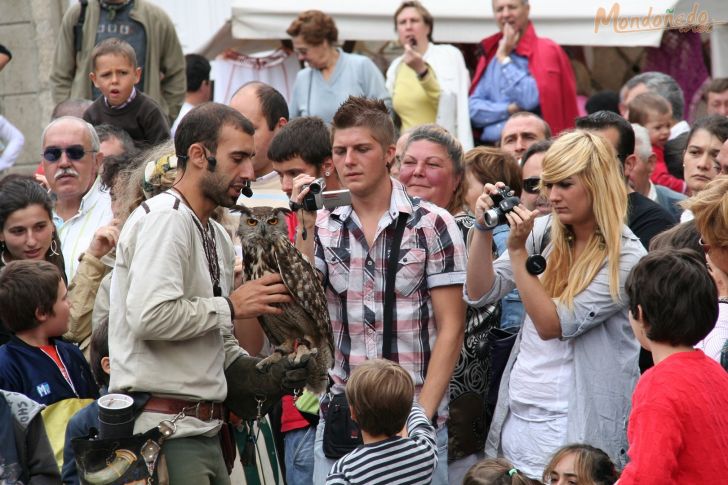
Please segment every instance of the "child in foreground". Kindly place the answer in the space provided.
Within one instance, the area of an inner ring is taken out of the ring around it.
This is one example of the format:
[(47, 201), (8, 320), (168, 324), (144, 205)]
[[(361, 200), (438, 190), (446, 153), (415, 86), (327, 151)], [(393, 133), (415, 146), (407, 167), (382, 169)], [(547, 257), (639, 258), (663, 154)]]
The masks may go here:
[[(346, 386), (346, 395), (352, 418), (359, 425), (364, 444), (337, 461), (328, 476), (326, 485), (361, 484), (430, 484), (437, 464), (437, 452), (435, 431), (419, 403), (414, 402), (414, 383), (410, 375), (399, 365), (384, 359), (372, 359), (358, 366), (353, 372)], [(406, 437), (399, 436), (406, 423)]]
[(463, 481), (463, 485), (539, 485), (542, 483), (525, 475), (510, 462), (504, 458), (492, 458), (482, 460), (473, 465), (466, 474)]
[(728, 374), (720, 365), (693, 346), (708, 334), (715, 324), (718, 315), (717, 288), (705, 264), (695, 251), (687, 249), (652, 251), (634, 267), (626, 282), (625, 289), (629, 298), (630, 320), (635, 334), (643, 347), (652, 352), (655, 366), (643, 374), (634, 391), (628, 427), (629, 455), (630, 460), (617, 484), (724, 483), (728, 465)]
[[(87, 437), (93, 428), (100, 430), (98, 399), (75, 414), (70, 420), (66, 430), (64, 450), (64, 461), (62, 469), (63, 484), (80, 484), (74, 451), (70, 442), (75, 438)], [(106, 394), (109, 385), (110, 367), (108, 344), (108, 319), (104, 319), (92, 332), (90, 346), (91, 368), (94, 378), (101, 390), (101, 395)]]
[(68, 420), (76, 411), (98, 397), (98, 389), (95, 384), (89, 367), (80, 350), (74, 345), (63, 341), (58, 338), (67, 331), (70, 311), (65, 283), (57, 266), (45, 261), (22, 260), (9, 262), (0, 275), (0, 320), (15, 334), (8, 343), (0, 347), (0, 389), (20, 393), (47, 407), (42, 412), (48, 436), (60, 468), (61, 464), (65, 430)]
[(83, 119), (95, 126), (102, 124), (108, 124), (126, 130), (139, 148), (155, 145), (170, 138), (169, 123), (165, 114), (154, 100), (136, 89), (135, 85), (140, 81), (141, 73), (133, 47), (126, 42), (115, 37), (103, 41), (96, 46), (91, 54), (93, 70), (90, 74), (91, 80), (96, 88), (102, 93), (84, 113)]
[(570, 484), (587, 485), (612, 485), (618, 480), (618, 473), (609, 456), (601, 449), (585, 444), (569, 444), (557, 450), (544, 470), (543, 483), (553, 485), (566, 485)]

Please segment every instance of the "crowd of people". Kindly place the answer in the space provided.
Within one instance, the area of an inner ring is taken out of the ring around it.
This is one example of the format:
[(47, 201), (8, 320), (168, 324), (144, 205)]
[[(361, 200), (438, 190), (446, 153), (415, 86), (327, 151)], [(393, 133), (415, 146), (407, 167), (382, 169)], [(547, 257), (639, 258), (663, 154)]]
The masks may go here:
[[(316, 9), (300, 13), (287, 30), (302, 68), (288, 100), (275, 87), (256, 80), (237, 87), (228, 104), (213, 103), (210, 61), (196, 54), (183, 55), (172, 23), (162, 10), (143, 0), (92, 0), (73, 4), (63, 18), (51, 79), (56, 108), (41, 137), (42, 157), (34, 175), (4, 174), (23, 145), (23, 135), (0, 116), (0, 313), (0, 482), (12, 484), (136, 483), (225, 484), (236, 466), (244, 483), (335, 484), (611, 484), (728, 483), (728, 102), (728, 80), (716, 79), (706, 89), (708, 115), (688, 123), (679, 82), (662, 72), (643, 72), (627, 81), (616, 98), (600, 95), (579, 106), (570, 60), (558, 44), (536, 35), (527, 0), (492, 0), (499, 33), (482, 40), (480, 59), (470, 71), (459, 48), (433, 42), (435, 19), (419, 0), (404, 0), (392, 16), (402, 53), (384, 73), (367, 57), (343, 51), (333, 17)], [(329, 318), (316, 323), (332, 336), (333, 358), (325, 393), (306, 387), (317, 366), (310, 335), (300, 335), (289, 358), (261, 359), (283, 351), (267, 332), (262, 318), (299, 325), (302, 292), (312, 300), (324, 299)], [(272, 247), (241, 248), (241, 226), (259, 224), (238, 214), (247, 208), (272, 209), (265, 224), (283, 226), (283, 243), (302, 256), (307, 271), (271, 255)], [(255, 279), (244, 278), (262, 257), (279, 269)], [(113, 401), (128, 404), (126, 421), (115, 420)], [(0, 69), (13, 57), (0, 45)], [(305, 279), (315, 273), (321, 286)]]

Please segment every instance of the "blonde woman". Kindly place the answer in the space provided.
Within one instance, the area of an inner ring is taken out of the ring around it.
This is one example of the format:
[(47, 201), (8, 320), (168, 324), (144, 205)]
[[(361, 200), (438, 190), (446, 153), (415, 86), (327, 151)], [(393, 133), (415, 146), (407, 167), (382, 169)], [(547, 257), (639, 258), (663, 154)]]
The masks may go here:
[[(645, 252), (638, 238), (626, 227), (627, 193), (613, 148), (599, 135), (575, 130), (561, 136), (547, 152), (543, 162), (542, 190), (551, 202), (552, 215), (538, 218), (538, 213), (520, 205), (507, 215), (511, 229), (507, 245), (509, 250), (493, 262), (491, 255), (492, 233), (485, 230), (483, 214), (493, 206), (491, 196), (497, 192), (496, 185), (486, 184), (476, 204), (476, 223), (469, 251), (465, 300), (472, 305), (485, 305), (501, 298), (515, 287), (519, 290), (526, 312), (526, 317), (502, 378), (497, 406), (486, 444), (486, 456), (504, 456), (531, 477), (541, 477), (549, 455), (568, 442), (582, 442), (601, 448), (619, 465), (624, 465), (626, 456), (626, 425), (631, 395), (638, 376), (639, 345), (630, 327), (624, 295), (624, 282), (630, 270)], [(548, 265), (541, 276), (530, 274), (526, 268), (527, 258), (542, 248)]]

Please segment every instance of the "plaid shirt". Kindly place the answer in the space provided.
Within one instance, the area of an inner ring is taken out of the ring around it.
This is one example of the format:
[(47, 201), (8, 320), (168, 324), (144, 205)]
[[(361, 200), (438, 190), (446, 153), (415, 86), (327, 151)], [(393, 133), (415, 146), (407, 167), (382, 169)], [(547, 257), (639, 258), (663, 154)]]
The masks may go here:
[[(358, 217), (351, 206), (343, 206), (332, 211), (320, 210), (316, 224), (315, 252), (316, 268), (323, 273), (336, 350), (332, 375), (334, 382), (333, 392), (341, 393), (353, 367), (369, 359), (381, 357), (382, 349), (385, 270), (399, 212), (409, 213), (400, 249), (395, 287), (394, 322), (392, 350), (392, 359), (404, 367), (413, 377), (418, 395), (422, 387), (437, 334), (430, 290), (439, 286), (462, 285), (465, 279), (466, 255), (463, 237), (454, 219), (446, 210), (407, 195), (402, 184), (392, 179), (393, 190), (389, 209), (380, 219), (372, 248), (369, 248)], [(447, 392), (438, 408), (438, 422), (443, 423), (447, 415)]]

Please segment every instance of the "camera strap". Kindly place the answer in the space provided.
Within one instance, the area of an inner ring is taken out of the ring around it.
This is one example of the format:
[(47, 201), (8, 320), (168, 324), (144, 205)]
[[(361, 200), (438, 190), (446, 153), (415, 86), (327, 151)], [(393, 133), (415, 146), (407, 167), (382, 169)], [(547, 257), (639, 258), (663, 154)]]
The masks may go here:
[(386, 270), (385, 281), (384, 307), (383, 324), (383, 344), (382, 357), (391, 360), (394, 321), (393, 317), (394, 311), (395, 283), (401, 243), (408, 216), (408, 213), (400, 212), (397, 221), (390, 250), (388, 262)]

